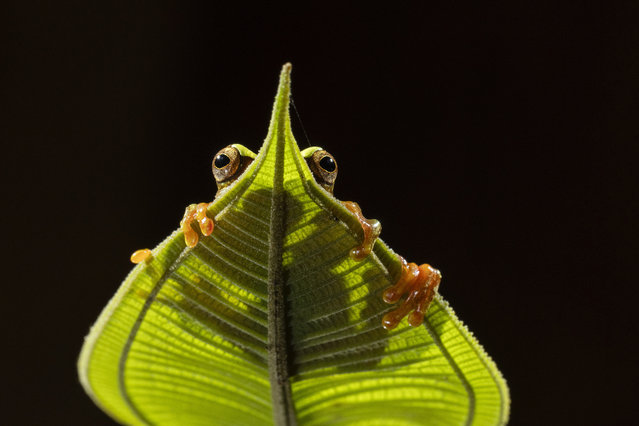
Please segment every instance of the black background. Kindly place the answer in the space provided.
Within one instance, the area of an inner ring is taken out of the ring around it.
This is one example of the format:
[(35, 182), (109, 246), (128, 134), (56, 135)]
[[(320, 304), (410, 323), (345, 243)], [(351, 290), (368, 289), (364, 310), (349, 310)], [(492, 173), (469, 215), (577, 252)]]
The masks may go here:
[[(639, 101), (639, 9), (630, 3), (607, 7), (577, 2), (422, 5), (347, 6), (322, 2), (297, 7), (240, 5), (229, 9), (198, 4), (114, 3), (97, 6), (93, 2), (26, 4), (3, 6), (5, 45), (2, 63), (2, 219), (4, 224), (2, 320), (3, 352), (2, 411), (7, 424), (111, 424), (109, 419), (97, 409), (79, 386), (74, 365), (85, 333), (131, 267), (127, 257), (134, 249), (154, 246), (176, 228), (186, 205), (212, 199), (215, 191), (209, 162), (218, 149), (235, 141), (257, 150), (264, 139), (281, 64), (293, 62), (293, 98), (312, 144), (325, 147), (336, 157), (341, 170), (334, 193), (339, 199), (359, 201), (366, 216), (382, 221), (384, 241), (410, 260), (437, 265), (445, 276), (440, 290), (497, 363), (509, 383), (512, 400), (511, 424), (628, 424), (637, 420), (636, 269), (639, 251), (636, 173)], [(295, 133), (301, 146), (308, 144), (295, 117)]]

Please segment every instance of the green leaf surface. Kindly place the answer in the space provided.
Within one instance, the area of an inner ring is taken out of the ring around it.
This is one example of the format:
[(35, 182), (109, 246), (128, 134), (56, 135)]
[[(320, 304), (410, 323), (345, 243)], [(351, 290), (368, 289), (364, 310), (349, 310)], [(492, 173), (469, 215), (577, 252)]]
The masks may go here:
[(381, 317), (394, 307), (383, 302), (381, 292), (396, 282), (402, 270), (398, 256), (379, 239), (372, 253), (359, 263), (348, 255), (363, 240), (362, 228), (356, 217), (315, 181), (291, 133), (289, 114), (290, 66), (283, 67), (268, 135), (256, 158), (238, 180), (223, 191), (209, 207), (208, 216), (215, 219), (215, 229), (209, 237), (202, 237), (193, 249), (186, 247), (182, 231), (176, 231), (154, 249), (151, 258), (135, 267), (100, 316), (87, 337), (77, 366), (82, 384), (93, 400), (116, 420), (125, 424), (226, 425), (296, 424), (303, 425), (418, 425), (505, 424), (509, 413), (509, 391), (496, 366), (439, 295), (433, 300), (422, 327), (409, 327), (405, 320), (392, 332), (381, 327)]

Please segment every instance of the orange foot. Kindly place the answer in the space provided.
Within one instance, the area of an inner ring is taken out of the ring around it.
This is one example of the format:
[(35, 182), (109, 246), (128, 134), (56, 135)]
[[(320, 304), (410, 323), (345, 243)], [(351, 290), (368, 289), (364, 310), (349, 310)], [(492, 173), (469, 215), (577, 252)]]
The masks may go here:
[(213, 232), (214, 226), (213, 220), (206, 216), (206, 212), (210, 203), (200, 203), (198, 204), (192, 204), (187, 207), (180, 225), (184, 235), (186, 245), (191, 248), (195, 247), (199, 238), (197, 232), (192, 228), (191, 224), (194, 220), (198, 222), (201, 231), (204, 236), (208, 236)]
[(416, 327), (422, 324), (424, 317), (441, 281), (441, 273), (427, 264), (418, 265), (414, 263), (408, 263), (400, 256), (403, 266), (401, 275), (397, 283), (384, 291), (383, 296), (384, 301), (389, 304), (396, 303), (403, 295), (408, 294), (407, 298), (403, 300), (400, 306), (396, 309), (388, 313), (383, 317), (382, 322), (383, 327), (388, 330), (395, 328), (404, 317), (408, 315), (408, 322), (410, 326)]
[(359, 262), (371, 253), (374, 244), (381, 232), (381, 223), (375, 219), (366, 219), (362, 214), (361, 209), (357, 203), (349, 201), (344, 201), (343, 204), (349, 211), (355, 214), (362, 227), (364, 235), (364, 240), (361, 245), (352, 249), (350, 253), (351, 258)]
[(131, 255), (130, 259), (132, 263), (137, 264), (142, 262), (151, 258), (152, 254), (151, 250), (149, 249), (141, 249), (136, 251)]

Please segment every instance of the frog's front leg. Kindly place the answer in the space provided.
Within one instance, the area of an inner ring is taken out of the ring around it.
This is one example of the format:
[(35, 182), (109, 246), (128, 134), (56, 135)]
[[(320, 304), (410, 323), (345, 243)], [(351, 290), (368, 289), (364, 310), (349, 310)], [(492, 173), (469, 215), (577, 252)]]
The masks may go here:
[(356, 202), (348, 201), (343, 201), (342, 203), (349, 211), (355, 215), (361, 225), (364, 236), (363, 242), (358, 246), (352, 249), (350, 253), (351, 258), (357, 261), (360, 261), (367, 257), (371, 252), (375, 243), (381, 232), (381, 225), (379, 221), (375, 219), (366, 219), (363, 215), (360, 207)]
[(213, 220), (206, 215), (207, 210), (210, 203), (200, 203), (198, 204), (192, 204), (187, 207), (180, 225), (184, 235), (186, 245), (191, 248), (195, 247), (199, 238), (197, 233), (190, 224), (194, 221), (197, 221), (199, 225), (200, 230), (204, 236), (208, 236), (213, 232), (214, 224)]
[(388, 330), (395, 328), (404, 317), (408, 315), (408, 321), (409, 325), (416, 327), (422, 324), (424, 317), (432, 300), (436, 293), (441, 280), (441, 273), (427, 264), (418, 265), (414, 263), (408, 263), (401, 257), (402, 265), (402, 273), (397, 283), (385, 290), (383, 294), (383, 300), (387, 303), (392, 304), (398, 302), (401, 297), (407, 294), (406, 299), (402, 301), (399, 307), (385, 315), (382, 320), (383, 327)]

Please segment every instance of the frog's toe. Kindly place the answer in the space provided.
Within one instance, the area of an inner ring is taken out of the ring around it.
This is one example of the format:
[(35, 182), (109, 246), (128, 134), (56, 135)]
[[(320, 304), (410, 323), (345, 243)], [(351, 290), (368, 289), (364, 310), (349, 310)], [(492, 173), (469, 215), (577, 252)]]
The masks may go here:
[(214, 226), (213, 220), (207, 216), (207, 210), (210, 203), (200, 203), (198, 204), (191, 204), (186, 208), (183, 219), (180, 223), (180, 226), (184, 234), (185, 242), (188, 247), (192, 248), (196, 246), (199, 239), (198, 235), (191, 225), (195, 220), (199, 225), (200, 231), (204, 236), (208, 236), (213, 232)]
[(404, 317), (408, 315), (408, 321), (409, 325), (416, 327), (422, 324), (424, 317), (441, 281), (441, 273), (436, 269), (427, 264), (423, 264), (418, 266), (414, 263), (408, 263), (402, 258), (403, 267), (401, 276), (396, 284), (384, 291), (383, 298), (386, 303), (396, 303), (403, 295), (408, 294), (405, 300), (402, 301), (399, 307), (388, 313), (382, 318), (382, 325), (389, 330), (395, 328)]

